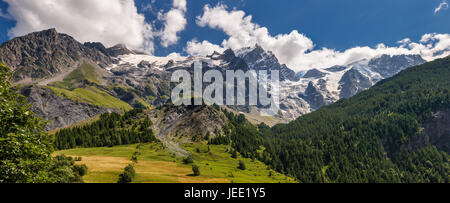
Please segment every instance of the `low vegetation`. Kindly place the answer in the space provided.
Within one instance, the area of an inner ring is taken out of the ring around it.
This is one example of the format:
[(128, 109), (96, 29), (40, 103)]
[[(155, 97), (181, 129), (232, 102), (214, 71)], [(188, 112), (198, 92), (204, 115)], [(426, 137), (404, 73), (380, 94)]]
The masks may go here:
[[(181, 146), (191, 154), (193, 160), (193, 164), (183, 164), (183, 158), (174, 156), (171, 152), (164, 148), (161, 143), (146, 143), (142, 144), (125, 145), (110, 147), (86, 148), (80, 148), (58, 151), (53, 154), (58, 155), (64, 154), (68, 156), (79, 157), (83, 157), (80, 163), (88, 165), (88, 173), (83, 178), (85, 182), (92, 183), (114, 183), (118, 181), (119, 175), (123, 173), (126, 166), (132, 163), (136, 174), (132, 182), (135, 183), (228, 183), (232, 182), (239, 183), (263, 183), (296, 182), (291, 178), (269, 169), (266, 165), (259, 161), (245, 158), (238, 155), (238, 158), (244, 162), (247, 169), (243, 171), (237, 168), (239, 161), (230, 157), (229, 147), (224, 145), (218, 145), (210, 146), (210, 151), (208, 152), (208, 145), (199, 143), (195, 144), (186, 144)], [(131, 158), (136, 151), (138, 145), (142, 145), (139, 150), (138, 162), (134, 165)], [(192, 165), (197, 165), (200, 172), (200, 176), (193, 176)], [(200, 148), (199, 154), (195, 149)]]

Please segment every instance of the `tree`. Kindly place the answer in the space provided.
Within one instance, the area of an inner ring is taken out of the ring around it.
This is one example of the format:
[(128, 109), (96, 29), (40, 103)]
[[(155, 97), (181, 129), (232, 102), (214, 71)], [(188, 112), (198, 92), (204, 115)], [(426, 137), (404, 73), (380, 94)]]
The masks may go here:
[(135, 176), (135, 172), (134, 167), (130, 164), (124, 168), (124, 172), (123, 173), (119, 175), (119, 179), (118, 183), (131, 183)]
[(233, 158), (237, 158), (237, 151), (233, 149), (231, 153), (231, 157)]
[(193, 175), (194, 176), (200, 176), (200, 171), (198, 166), (196, 165), (192, 165)]
[(246, 167), (245, 163), (241, 160), (239, 160), (239, 162), (238, 169), (245, 170), (246, 168)]
[(9, 81), (11, 74), (8, 67), (0, 62), (0, 183), (30, 183), (49, 182), (48, 171), (51, 161), (51, 152), (50, 137), (44, 132), (42, 127), (45, 123), (41, 119), (34, 116), (29, 104), (25, 101), (24, 97), (18, 94), (12, 87)]

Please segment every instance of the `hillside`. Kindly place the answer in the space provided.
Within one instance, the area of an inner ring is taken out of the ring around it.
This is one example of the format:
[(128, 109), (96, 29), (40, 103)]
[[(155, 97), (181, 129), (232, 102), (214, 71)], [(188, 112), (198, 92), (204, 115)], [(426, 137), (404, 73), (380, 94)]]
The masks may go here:
[[(294, 179), (276, 172), (269, 168), (263, 163), (255, 159), (245, 158), (238, 154), (227, 144), (207, 144), (221, 137), (229, 123), (227, 117), (216, 107), (201, 106), (175, 107), (168, 106), (151, 110), (134, 109), (122, 115), (115, 113), (101, 115), (98, 119), (81, 125), (59, 130), (54, 132), (54, 148), (61, 150), (54, 153), (54, 155), (67, 155), (75, 158), (82, 157), (81, 163), (87, 165), (89, 171), (83, 179), (87, 182), (101, 182), (112, 183), (117, 182), (119, 174), (126, 165), (133, 163), (133, 158), (138, 161), (133, 165), (136, 171), (136, 177), (133, 182), (216, 182), (225, 183), (233, 182), (246, 183), (295, 182)], [(191, 164), (198, 165), (202, 174), (197, 177), (192, 175)], [(246, 170), (238, 169), (239, 160), (246, 164)], [(186, 157), (192, 157), (193, 163), (182, 163)], [(232, 153), (236, 153), (236, 157)]]
[[(191, 164), (184, 164), (181, 158), (176, 156), (158, 143), (147, 143), (140, 146), (138, 162), (134, 167), (136, 171), (136, 176), (132, 183), (241, 183), (291, 183), (296, 182), (291, 178), (269, 169), (266, 165), (259, 161), (241, 157), (232, 158), (230, 153), (227, 151), (228, 147), (223, 145), (185, 144), (183, 146), (193, 157), (193, 164), (198, 165), (201, 173), (200, 176), (192, 176)], [(55, 156), (63, 154), (74, 157), (82, 157), (81, 163), (87, 165), (88, 171), (83, 180), (88, 183), (115, 183), (126, 165), (133, 162), (129, 159), (137, 149), (138, 144), (126, 145), (112, 147), (92, 148), (64, 150), (55, 152)], [(238, 169), (239, 160), (245, 161), (246, 169), (244, 170)]]
[(247, 133), (247, 137), (232, 137), (233, 143), (244, 142), (238, 148), (241, 153), (246, 152), (247, 156), (256, 156), (258, 147), (263, 145), (265, 150), (260, 159), (277, 170), (295, 176), (302, 182), (449, 182), (450, 159), (449, 155), (450, 131), (449, 124), (450, 94), (450, 57), (410, 68), (389, 79), (381, 81), (375, 86), (349, 99), (343, 99), (336, 103), (299, 118), (288, 124), (280, 124), (271, 129), (263, 128), (252, 133)]

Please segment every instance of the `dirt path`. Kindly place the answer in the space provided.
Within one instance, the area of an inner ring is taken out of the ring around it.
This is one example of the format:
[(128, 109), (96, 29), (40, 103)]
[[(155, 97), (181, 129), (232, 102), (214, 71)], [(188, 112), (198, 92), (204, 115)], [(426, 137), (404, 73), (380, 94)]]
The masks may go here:
[(78, 68), (82, 64), (78, 63), (68, 69), (48, 79), (45, 79), (38, 82), (38, 85), (45, 86), (49, 84), (54, 82), (61, 81), (66, 77), (72, 72)]
[(176, 120), (169, 124), (170, 125), (164, 126), (165, 125), (161, 123), (162, 118), (158, 118), (157, 122), (155, 124), (156, 128), (154, 128), (156, 136), (159, 138), (168, 149), (170, 151), (176, 154), (176, 156), (188, 156), (189, 154), (187, 151), (180, 147), (178, 143), (172, 141), (167, 137), (169, 133), (173, 128), (179, 121), (180, 120)]

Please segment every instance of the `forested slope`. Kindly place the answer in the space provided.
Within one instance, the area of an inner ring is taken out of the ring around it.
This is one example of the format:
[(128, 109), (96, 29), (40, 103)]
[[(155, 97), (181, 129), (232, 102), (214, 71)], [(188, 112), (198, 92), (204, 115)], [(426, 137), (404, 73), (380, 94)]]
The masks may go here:
[(296, 177), (302, 182), (449, 182), (449, 152), (448, 145), (450, 133), (449, 128), (444, 126), (438, 135), (433, 129), (424, 128), (423, 124), (440, 118), (434, 115), (450, 110), (450, 57), (410, 68), (389, 79), (382, 81), (367, 91), (365, 91), (350, 99), (345, 99), (307, 115), (303, 116), (288, 124), (282, 124), (275, 126), (271, 129), (264, 125), (256, 127), (249, 126), (244, 122), (235, 122), (233, 131), (229, 134), (233, 144), (241, 153), (247, 156), (257, 157), (277, 170)]

